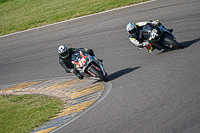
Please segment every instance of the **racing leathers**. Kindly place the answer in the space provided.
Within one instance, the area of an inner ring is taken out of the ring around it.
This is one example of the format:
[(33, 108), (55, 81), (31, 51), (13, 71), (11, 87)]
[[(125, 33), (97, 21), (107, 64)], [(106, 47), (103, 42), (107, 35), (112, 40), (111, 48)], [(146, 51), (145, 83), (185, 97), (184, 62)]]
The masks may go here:
[(69, 52), (69, 56), (65, 58), (62, 58), (59, 54), (59, 61), (60, 65), (64, 68), (67, 73), (74, 73), (79, 79), (83, 79), (84, 77), (85, 76), (81, 75), (79, 71), (75, 69), (74, 70), (74, 65), (70, 62), (72, 62), (71, 57), (72, 59), (72, 54), (78, 51), (82, 51), (86, 53), (92, 55), (90, 56), (95, 56), (93, 51), (92, 49), (82, 48), (77, 48), (79, 49), (75, 48), (70, 48), (68, 50)]
[(137, 28), (137, 31), (133, 34), (129, 34), (129, 40), (134, 44), (140, 48), (142, 48), (146, 47), (149, 52), (149, 53), (153, 52), (154, 48), (155, 50), (154, 46), (148, 44), (151, 44), (149, 43), (149, 39), (145, 39), (143, 35), (143, 31), (142, 33), (144, 27), (148, 25), (152, 26), (150, 27), (155, 26), (162, 26), (164, 27), (159, 20), (154, 21), (152, 20), (147, 20), (149, 21), (142, 22), (138, 22), (135, 24)]

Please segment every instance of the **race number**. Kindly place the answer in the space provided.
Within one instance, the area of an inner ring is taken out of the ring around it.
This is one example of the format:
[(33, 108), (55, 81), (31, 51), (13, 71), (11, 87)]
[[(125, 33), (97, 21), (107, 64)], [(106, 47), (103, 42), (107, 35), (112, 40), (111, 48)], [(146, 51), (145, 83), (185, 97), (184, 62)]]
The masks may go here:
[(86, 61), (86, 57), (84, 55), (81, 59), (80, 61), (79, 59), (79, 66), (83, 66)]
[(157, 35), (158, 37), (157, 30), (155, 29), (153, 29), (151, 33), (151, 38), (154, 39)]

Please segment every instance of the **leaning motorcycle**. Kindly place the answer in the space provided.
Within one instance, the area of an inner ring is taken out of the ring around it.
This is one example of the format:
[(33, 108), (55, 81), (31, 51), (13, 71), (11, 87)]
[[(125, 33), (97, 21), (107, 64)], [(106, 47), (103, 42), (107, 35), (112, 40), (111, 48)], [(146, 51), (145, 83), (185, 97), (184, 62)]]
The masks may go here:
[(142, 33), (143, 31), (143, 36), (145, 39), (149, 39), (150, 43), (150, 45), (154, 46), (155, 48), (159, 50), (164, 49), (168, 50), (169, 49), (180, 49), (184, 47), (179, 43), (176, 40), (176, 39), (172, 33), (164, 28), (165, 27), (159, 26), (146, 25), (147, 26), (143, 27)]
[(106, 82), (108, 81), (107, 74), (105, 71), (105, 70), (101, 62), (102, 61), (100, 61), (94, 56), (92, 56), (83, 52), (84, 51), (78, 51), (72, 54), (72, 64), (73, 64), (75, 69), (79, 71), (81, 75), (82, 74), (85, 77), (94, 77), (96, 79), (101, 80)]

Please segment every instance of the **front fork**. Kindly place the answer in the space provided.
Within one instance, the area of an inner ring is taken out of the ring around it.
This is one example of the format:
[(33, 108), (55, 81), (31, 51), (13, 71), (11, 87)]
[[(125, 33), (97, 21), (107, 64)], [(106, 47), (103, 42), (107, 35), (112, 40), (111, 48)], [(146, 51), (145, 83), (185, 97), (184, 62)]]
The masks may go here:
[(107, 75), (103, 66), (100, 62), (99, 64), (104, 76), (108, 76)]

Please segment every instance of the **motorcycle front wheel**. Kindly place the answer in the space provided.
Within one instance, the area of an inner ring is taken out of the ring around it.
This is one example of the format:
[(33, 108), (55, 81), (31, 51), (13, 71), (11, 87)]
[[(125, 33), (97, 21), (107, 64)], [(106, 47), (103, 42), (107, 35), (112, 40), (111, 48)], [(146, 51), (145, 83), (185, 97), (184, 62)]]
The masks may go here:
[(167, 36), (166, 35), (163, 39), (163, 43), (169, 47), (170, 48), (174, 48), (181, 49), (184, 47), (182, 45), (175, 40)]
[(102, 72), (98, 70), (94, 67), (93, 66), (89, 69), (91, 70), (89, 71), (97, 77), (101, 79), (102, 81), (107, 82), (108, 82), (108, 78), (104, 76)]

